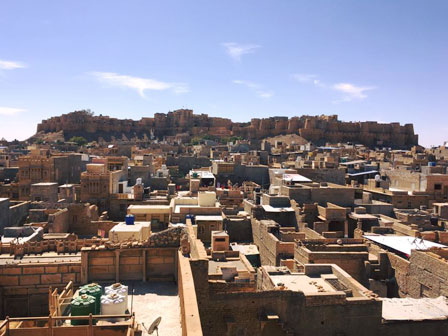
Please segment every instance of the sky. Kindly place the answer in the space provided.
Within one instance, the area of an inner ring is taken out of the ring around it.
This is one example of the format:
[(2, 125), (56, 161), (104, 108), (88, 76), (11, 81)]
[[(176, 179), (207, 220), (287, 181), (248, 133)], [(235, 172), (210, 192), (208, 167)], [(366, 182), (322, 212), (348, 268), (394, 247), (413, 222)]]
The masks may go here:
[(261, 117), (337, 114), (340, 120), (412, 123), (422, 146), (439, 145), (448, 139), (448, 0), (376, 0), (272, 0), (219, 1), (209, 0), (118, 1), (86, 0), (69, 1), (0, 0), (0, 138), (23, 140), (34, 134), (38, 123), (43, 119), (81, 109), (90, 109), (96, 113), (119, 118), (139, 119), (181, 108), (190, 108), (199, 113), (245, 121)]

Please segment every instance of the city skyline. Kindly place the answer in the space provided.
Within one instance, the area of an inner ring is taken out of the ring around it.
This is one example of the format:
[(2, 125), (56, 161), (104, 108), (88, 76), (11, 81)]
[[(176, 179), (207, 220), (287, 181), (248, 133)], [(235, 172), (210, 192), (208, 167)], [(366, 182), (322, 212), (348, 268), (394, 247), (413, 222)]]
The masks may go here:
[(414, 1), (362, 3), (356, 1), (286, 2), (280, 4), (266, 1), (225, 4), (197, 2), (193, 5), (177, 1), (154, 3), (135, 1), (125, 4), (107, 2), (41, 3), (5, 1), (0, 6), (0, 29), (5, 32), (0, 49), (0, 137), (23, 140), (34, 134), (38, 123), (43, 119), (81, 109), (92, 109), (95, 113), (120, 118), (138, 119), (184, 107), (212, 116), (229, 118), (235, 121), (247, 121), (255, 117), (337, 114), (340, 120), (412, 123), (422, 145), (426, 146), (443, 144), (448, 130), (443, 93), (447, 87), (446, 47), (443, 42), (448, 37), (444, 15), (448, 6), (443, 1), (434, 1), (429, 5)]

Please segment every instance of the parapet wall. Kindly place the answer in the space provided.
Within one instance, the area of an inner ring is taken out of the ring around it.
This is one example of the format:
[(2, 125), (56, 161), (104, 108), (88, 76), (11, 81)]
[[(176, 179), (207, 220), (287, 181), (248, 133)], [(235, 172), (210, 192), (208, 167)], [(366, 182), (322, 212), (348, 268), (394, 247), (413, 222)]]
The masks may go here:
[(95, 282), (118, 282), (124, 280), (138, 280), (145, 281), (152, 280), (156, 281), (175, 280), (176, 272), (176, 267), (177, 247), (167, 248), (138, 247), (124, 249), (120, 248), (111, 250), (104, 249), (86, 248), (82, 249), (81, 253), (82, 267), (81, 279), (82, 283)]
[(189, 259), (182, 255), (181, 251), (178, 251), (178, 290), (180, 301), (181, 312), (182, 332), (182, 336), (202, 336), (202, 330), (196, 294), (192, 272)]
[(12, 317), (17, 316), (44, 316), (48, 315), (48, 299), (49, 287), (58, 288), (64, 288), (70, 280), (76, 285), (80, 284), (81, 280), (81, 262), (65, 262), (61, 260), (56, 263), (46, 263), (44, 259), (42, 263), (27, 264), (21, 263), (17, 264), (3, 265), (0, 269), (0, 287), (3, 303), (0, 307), (0, 317), (8, 316)]

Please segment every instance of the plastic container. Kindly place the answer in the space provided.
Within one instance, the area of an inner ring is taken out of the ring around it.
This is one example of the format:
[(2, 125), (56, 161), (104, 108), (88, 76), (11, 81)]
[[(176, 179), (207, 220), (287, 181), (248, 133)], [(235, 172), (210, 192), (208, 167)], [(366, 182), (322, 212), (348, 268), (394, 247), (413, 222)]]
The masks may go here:
[(126, 225), (134, 225), (135, 219), (134, 215), (130, 214), (131, 215), (126, 215), (125, 217), (125, 221)]
[[(101, 296), (101, 315), (123, 315), (126, 313), (127, 307), (126, 301), (124, 296), (114, 293), (109, 294)], [(114, 322), (123, 320), (123, 318), (112, 318), (108, 321)]]
[(128, 306), (128, 286), (126, 286), (120, 283), (116, 283), (112, 285), (105, 287), (105, 295), (112, 294), (117, 294), (123, 296), (125, 299), (126, 309)]
[(102, 287), (99, 285), (95, 283), (91, 283), (80, 288), (79, 293), (81, 295), (85, 294), (93, 296), (95, 299), (95, 309), (94, 314), (98, 315), (99, 314), (100, 314), (101, 301), (102, 291)]
[[(96, 302), (95, 297), (88, 295), (84, 294), (74, 298), (71, 302), (71, 316), (87, 316), (95, 314)], [(84, 325), (90, 322), (87, 320), (71, 320), (71, 325)]]

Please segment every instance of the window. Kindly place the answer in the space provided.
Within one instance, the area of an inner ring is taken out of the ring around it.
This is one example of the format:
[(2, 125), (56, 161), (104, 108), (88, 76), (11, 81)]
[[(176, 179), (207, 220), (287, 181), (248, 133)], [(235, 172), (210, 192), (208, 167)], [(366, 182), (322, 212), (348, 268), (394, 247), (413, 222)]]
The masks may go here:
[(441, 190), (442, 189), (442, 185), (439, 183), (435, 184), (434, 185), (434, 190)]

